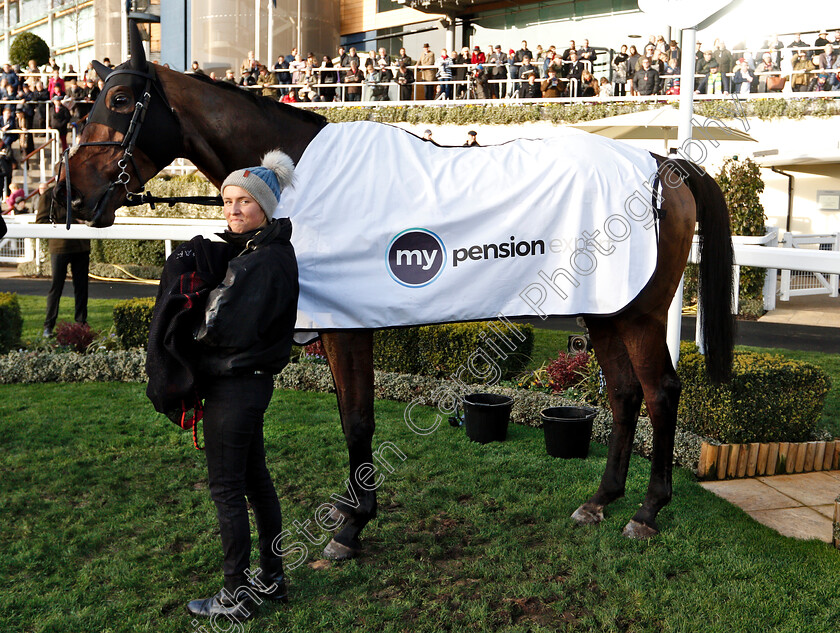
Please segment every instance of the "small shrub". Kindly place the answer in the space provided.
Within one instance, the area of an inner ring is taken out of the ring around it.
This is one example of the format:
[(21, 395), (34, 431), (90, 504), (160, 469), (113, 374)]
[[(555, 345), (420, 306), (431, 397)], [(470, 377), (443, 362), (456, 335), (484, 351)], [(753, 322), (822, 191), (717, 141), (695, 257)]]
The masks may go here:
[(137, 347), (145, 347), (148, 340), (149, 330), (155, 302), (155, 298), (137, 298), (119, 302), (114, 306), (113, 317), (115, 330), (123, 345), (127, 349)]
[(327, 357), (321, 340), (319, 338), (318, 340), (308, 345), (304, 346), (299, 358), (299, 362), (305, 362), (319, 364), (327, 364)]
[(730, 443), (791, 441), (795, 442), (806, 441), (813, 438), (830, 385), (829, 377), (821, 368), (809, 363), (787, 359), (782, 356), (744, 352), (735, 353), (732, 382), (717, 387), (711, 384), (705, 371), (705, 360), (693, 344), (685, 342), (681, 344), (681, 355), (677, 371), (683, 384), (678, 413), (683, 427), (701, 435)]
[(441, 377), (456, 374), (459, 380), (468, 383), (485, 382), (512, 377), (521, 371), (530, 358), (533, 345), (533, 327), (528, 325), (497, 322), (492, 327), (488, 322), (475, 323), (460, 323), (393, 329), (377, 331), (374, 336), (374, 367), (381, 370)]
[(590, 360), (590, 356), (586, 352), (570, 353), (560, 351), (556, 359), (547, 366), (547, 373), (550, 378), (550, 386), (554, 392), (559, 392), (573, 387), (579, 383), (582, 379)]
[(57, 326), (55, 332), (55, 338), (59, 345), (66, 346), (79, 353), (85, 353), (93, 342), (98, 337), (98, 332), (92, 330), (87, 323), (61, 322)]
[(23, 320), (17, 294), (13, 293), (0, 293), (0, 354), (5, 353), (14, 348), (20, 345)]

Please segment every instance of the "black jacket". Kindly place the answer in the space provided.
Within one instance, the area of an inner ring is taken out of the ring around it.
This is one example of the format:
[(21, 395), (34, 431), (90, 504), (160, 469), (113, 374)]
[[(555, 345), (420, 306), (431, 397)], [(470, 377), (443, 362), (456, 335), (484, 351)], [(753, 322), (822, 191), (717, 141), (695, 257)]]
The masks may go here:
[(245, 234), (225, 233), (222, 237), (242, 252), (229, 261), (224, 280), (209, 293), (203, 322), (196, 333), (196, 341), (200, 344), (199, 369), (204, 373), (215, 376), (236, 374), (251, 371), (278, 373), (288, 364), (297, 313), (297, 302), (299, 290), (297, 264), (294, 251), (290, 241), (292, 227), (288, 217), (272, 221), (267, 227)]
[(183, 413), (197, 406), (199, 398), (197, 391), (197, 359), (201, 351), (192, 334), (202, 322), (207, 296), (223, 279), (229, 261), (236, 253), (230, 245), (213, 242), (198, 235), (173, 251), (165, 264), (150, 325), (147, 349), (146, 370), (149, 380), (146, 392), (156, 411), (166, 414), (172, 421), (180, 425)]

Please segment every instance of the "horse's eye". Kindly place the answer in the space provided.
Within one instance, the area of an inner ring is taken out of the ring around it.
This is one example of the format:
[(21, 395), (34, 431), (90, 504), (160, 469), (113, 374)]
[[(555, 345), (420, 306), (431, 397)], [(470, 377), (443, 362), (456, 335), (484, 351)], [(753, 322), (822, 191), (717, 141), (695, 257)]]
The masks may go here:
[(129, 102), (128, 98), (123, 94), (119, 94), (114, 96), (112, 100), (112, 106), (117, 107), (121, 107), (127, 105)]

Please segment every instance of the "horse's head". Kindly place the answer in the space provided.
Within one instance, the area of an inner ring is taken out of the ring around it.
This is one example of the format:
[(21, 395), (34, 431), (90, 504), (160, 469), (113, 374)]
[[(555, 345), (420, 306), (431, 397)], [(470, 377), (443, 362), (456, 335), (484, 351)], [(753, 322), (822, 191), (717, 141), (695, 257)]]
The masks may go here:
[(69, 203), (68, 215), (98, 227), (111, 226), (114, 221), (116, 209), (125, 202), (128, 193), (136, 191), (177, 156), (181, 145), (180, 124), (164, 93), (155, 66), (147, 62), (137, 26), (130, 21), (131, 59), (113, 70), (94, 60), (94, 67), (105, 84), (92, 108), (79, 143), (63, 156), (55, 191), (55, 203), (63, 206)]

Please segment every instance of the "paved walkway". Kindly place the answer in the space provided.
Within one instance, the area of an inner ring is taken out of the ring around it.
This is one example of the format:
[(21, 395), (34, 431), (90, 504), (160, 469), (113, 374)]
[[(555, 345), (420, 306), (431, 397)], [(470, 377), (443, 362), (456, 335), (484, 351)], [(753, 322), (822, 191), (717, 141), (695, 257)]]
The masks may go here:
[(741, 508), (757, 521), (786, 536), (802, 539), (816, 539), (831, 543), (835, 506), (834, 501), (840, 493), (840, 471), (821, 471), (808, 473), (723, 481), (701, 482), (701, 486)]
[(759, 319), (759, 323), (772, 323), (826, 327), (840, 327), (840, 297), (830, 297), (826, 295), (794, 297), (789, 301), (777, 301), (775, 310), (767, 313)]

